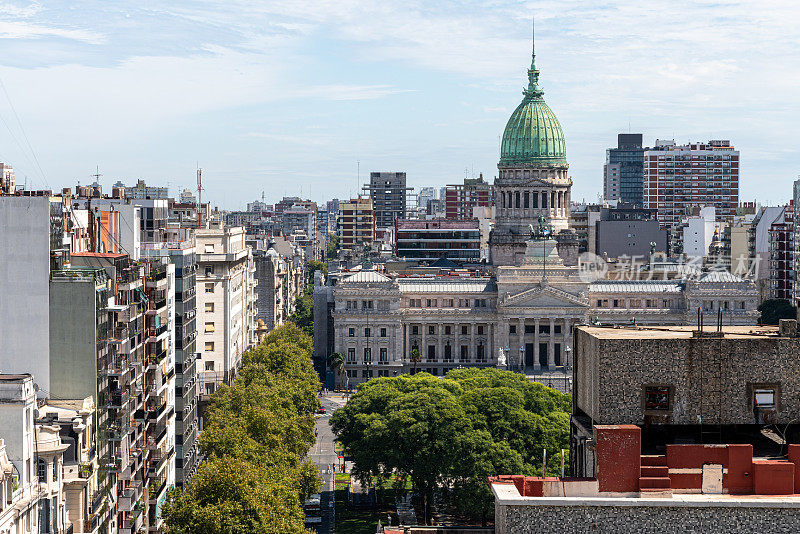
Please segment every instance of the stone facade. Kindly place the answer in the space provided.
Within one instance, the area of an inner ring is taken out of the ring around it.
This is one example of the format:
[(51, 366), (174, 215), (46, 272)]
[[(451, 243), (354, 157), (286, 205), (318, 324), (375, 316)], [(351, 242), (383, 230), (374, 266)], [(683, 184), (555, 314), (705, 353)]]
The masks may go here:
[(593, 505), (576, 503), (568, 505), (549, 504), (523, 505), (506, 505), (497, 503), (495, 513), (495, 534), (530, 533), (552, 533), (556, 527), (559, 532), (571, 533), (588, 532), (609, 532), (638, 534), (644, 532), (657, 532), (661, 534), (682, 534), (688, 532), (751, 532), (794, 533), (800, 529), (800, 503), (783, 504), (772, 501), (762, 504), (757, 501), (745, 506), (742, 501), (724, 501), (718, 504), (706, 503), (702, 505), (678, 504), (670, 500), (668, 504), (653, 500), (640, 500), (636, 505), (615, 503)]
[[(696, 304), (709, 324), (722, 309), (725, 323), (753, 325), (757, 322), (757, 292), (751, 282), (728, 277), (707, 279), (702, 274), (697, 282), (674, 280), (601, 280), (590, 283), (582, 278), (577, 268), (565, 266), (555, 251), (555, 241), (530, 243), (522, 266), (497, 266), (494, 276), (389, 276), (373, 271), (334, 274), (326, 287), (319, 280), (315, 289), (315, 358), (322, 362), (333, 351), (348, 357), (346, 381), (351, 384), (377, 377), (423, 369), (441, 377), (449, 369), (461, 366), (498, 366), (534, 376), (544, 374), (568, 377), (571, 364), (572, 334), (574, 326), (594, 321), (613, 324), (687, 325), (697, 321)], [(413, 362), (410, 354), (415, 347), (420, 353), (419, 361)]]

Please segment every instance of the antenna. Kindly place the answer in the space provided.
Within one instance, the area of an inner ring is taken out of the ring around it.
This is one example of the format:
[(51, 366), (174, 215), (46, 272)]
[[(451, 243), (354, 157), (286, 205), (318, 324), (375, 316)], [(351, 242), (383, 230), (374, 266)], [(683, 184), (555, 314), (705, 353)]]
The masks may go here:
[(97, 165), (96, 168), (96, 173), (91, 175), (92, 176), (95, 178), (95, 183), (98, 183), (99, 185), (99, 177), (103, 175), (100, 173), (99, 172), (99, 165)]
[(198, 163), (197, 172), (197, 181), (198, 201), (197, 205), (198, 219), (198, 228), (202, 228), (202, 188), (202, 171)]
[(361, 186), (360, 181), (360, 160), (357, 160), (357, 188), (354, 195), (359, 196), (360, 194), (360, 190)]

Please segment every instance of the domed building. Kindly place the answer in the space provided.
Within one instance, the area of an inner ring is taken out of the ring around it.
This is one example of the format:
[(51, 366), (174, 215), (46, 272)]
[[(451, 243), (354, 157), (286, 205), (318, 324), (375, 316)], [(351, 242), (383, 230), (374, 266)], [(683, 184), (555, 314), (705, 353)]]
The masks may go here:
[(529, 85), (523, 92), (524, 98), (508, 120), (502, 139), (498, 175), (495, 181), (495, 226), (491, 233), (489, 241), (492, 261), (495, 265), (517, 265), (521, 263), (526, 249), (526, 241), (530, 239), (529, 224), (537, 225), (540, 214), (551, 225), (554, 235), (568, 228), (571, 180), (568, 176), (565, 138), (560, 124), (555, 114), (543, 99), (543, 92), (539, 86), (539, 72), (535, 67), (535, 48), (528, 72)]

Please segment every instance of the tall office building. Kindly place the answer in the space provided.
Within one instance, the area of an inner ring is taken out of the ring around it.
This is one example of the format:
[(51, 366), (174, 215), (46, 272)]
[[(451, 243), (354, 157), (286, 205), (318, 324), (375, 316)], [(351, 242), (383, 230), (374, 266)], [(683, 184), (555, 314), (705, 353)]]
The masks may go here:
[(728, 140), (712, 140), (706, 143), (693, 143), (686, 145), (675, 145), (674, 141), (656, 141), (656, 147), (644, 151), (644, 207), (658, 210), (657, 217), (663, 228), (679, 224), (692, 207), (711, 206), (715, 208), (717, 221), (731, 223), (739, 202), (739, 168), (740, 154)]
[(406, 172), (370, 172), (370, 184), (363, 186), (363, 190), (367, 191), (372, 200), (375, 213), (376, 227), (380, 229), (390, 228), (394, 226), (395, 220), (406, 218), (407, 193), (413, 189), (406, 186)]
[(606, 152), (606, 162), (604, 166), (604, 194), (605, 200), (610, 201), (616, 200), (640, 206), (643, 202), (643, 163), (644, 149), (642, 145), (642, 134), (618, 134), (618, 141), (617, 148), (609, 148)]

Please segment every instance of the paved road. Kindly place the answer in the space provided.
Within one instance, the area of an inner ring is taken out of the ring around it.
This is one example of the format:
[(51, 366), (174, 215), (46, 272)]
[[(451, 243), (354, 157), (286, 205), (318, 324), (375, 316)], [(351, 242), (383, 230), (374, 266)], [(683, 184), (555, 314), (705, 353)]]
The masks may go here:
[(334, 532), (335, 515), (333, 506), (334, 475), (331, 467), (336, 466), (337, 460), (333, 441), (334, 435), (329, 425), (329, 419), (335, 409), (345, 404), (345, 400), (340, 396), (328, 395), (321, 398), (321, 404), (328, 412), (324, 415), (316, 415), (317, 441), (311, 449), (308, 456), (319, 467), (323, 482), (321, 496), (322, 522), (316, 530), (321, 533), (330, 534)]

